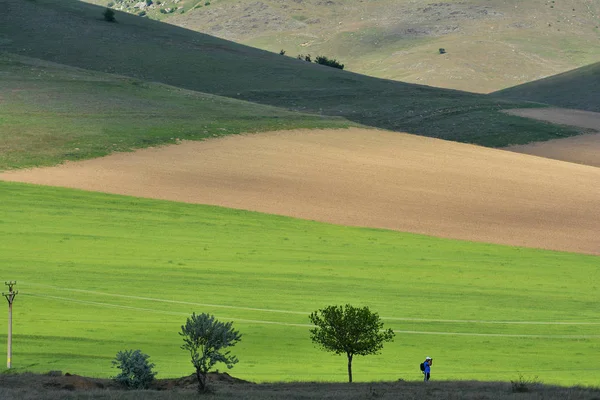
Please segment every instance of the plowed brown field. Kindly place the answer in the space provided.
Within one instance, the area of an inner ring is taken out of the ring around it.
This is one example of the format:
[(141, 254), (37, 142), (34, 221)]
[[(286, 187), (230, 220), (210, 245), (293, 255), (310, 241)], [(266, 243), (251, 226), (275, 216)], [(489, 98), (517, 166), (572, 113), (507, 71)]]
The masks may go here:
[(567, 138), (507, 147), (506, 150), (564, 161), (600, 167), (600, 113), (577, 110), (554, 108), (538, 108), (534, 109), (526, 109), (510, 110), (509, 113), (517, 115), (564, 125), (575, 126), (588, 129), (592, 129), (598, 132), (597, 134), (590, 134)]
[(292, 131), (229, 137), (111, 155), (105, 158), (69, 163), (57, 167), (7, 172), (0, 174), (1, 179), (195, 203), (211, 204), (348, 225), (375, 227), (460, 239), (596, 254), (600, 251), (600, 168), (562, 162), (505, 151), (392, 132), (351, 129), (332, 131)]

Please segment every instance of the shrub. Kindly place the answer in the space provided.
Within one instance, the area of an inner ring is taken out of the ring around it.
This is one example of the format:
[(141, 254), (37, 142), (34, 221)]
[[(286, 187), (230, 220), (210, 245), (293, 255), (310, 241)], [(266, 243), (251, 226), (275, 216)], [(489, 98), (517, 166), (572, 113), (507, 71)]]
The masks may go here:
[(281, 55), (285, 55), (286, 53), (286, 51), (282, 49), (281, 49), (279, 53)]
[(439, 48), (439, 53), (441, 54), (445, 54), (446, 52), (445, 48)]
[(511, 380), (511, 388), (513, 393), (524, 393), (533, 391), (534, 386), (540, 383), (537, 376), (532, 379), (525, 378), (521, 373), (516, 380)]
[(344, 70), (344, 64), (339, 63), (337, 60), (333, 59), (329, 59), (328, 57), (324, 56), (317, 56), (315, 60), (315, 63), (332, 67)]
[(123, 351), (119, 351), (116, 355), (115, 360), (112, 361), (113, 366), (121, 370), (119, 374), (112, 379), (124, 385), (130, 389), (145, 389), (149, 387), (157, 373), (152, 371), (152, 368), (156, 365), (148, 362), (149, 356), (143, 353), (139, 350), (127, 350)]
[(306, 55), (302, 54), (299, 54), (297, 57), (297, 59), (306, 61), (307, 62), (312, 62), (312, 59), (310, 54)]
[(115, 13), (112, 9), (108, 8), (107, 7), (103, 14), (104, 18), (105, 21), (110, 22), (116, 22), (115, 17)]

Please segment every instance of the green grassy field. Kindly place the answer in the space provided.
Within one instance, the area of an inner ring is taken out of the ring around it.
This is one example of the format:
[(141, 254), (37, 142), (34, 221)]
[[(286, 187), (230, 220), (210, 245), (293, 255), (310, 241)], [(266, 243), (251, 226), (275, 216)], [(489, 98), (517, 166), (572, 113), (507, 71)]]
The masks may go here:
[(238, 133), (296, 128), (340, 128), (355, 124), (341, 118), (296, 113), (273, 107), (186, 90), (155, 83), (148, 83), (135, 79), (93, 72), (16, 56), (0, 55), (0, 99), (2, 103), (0, 110), (0, 170), (14, 168), (56, 164), (66, 160), (76, 160), (102, 156), (113, 152), (177, 142), (184, 139), (195, 140)]
[[(256, 381), (345, 381), (345, 359), (314, 349), (308, 334), (308, 313), (331, 304), (367, 305), (383, 317), (386, 325), (398, 331), (395, 342), (387, 345), (381, 355), (354, 359), (354, 373), (356, 381), (419, 379), (418, 363), (427, 355), (434, 357), (434, 379), (510, 380), (522, 373), (548, 383), (597, 385), (600, 360), (594, 356), (600, 348), (600, 316), (597, 309), (599, 268), (598, 257), (438, 239), (389, 231), (343, 227), (229, 209), (132, 198), (4, 182), (0, 186), (0, 280), (16, 280), (19, 293), (14, 304), (13, 368), (17, 371), (59, 371), (104, 377), (115, 373), (109, 363), (119, 349), (138, 348), (149, 354), (161, 377), (186, 375), (193, 372), (186, 353), (180, 347), (179, 327), (192, 312), (210, 312), (225, 320), (232, 320), (245, 337), (235, 350), (241, 361), (231, 373), (241, 378)], [(0, 319), (0, 347), (6, 344), (6, 318)]]
[(591, 111), (596, 112), (600, 112), (600, 72), (600, 62), (558, 75), (506, 89), (495, 93), (499, 97), (519, 99), (542, 102), (558, 106)]
[[(488, 96), (378, 79), (309, 63), (252, 48), (159, 22), (117, 12), (118, 23), (108, 23), (101, 19), (103, 8), (73, 0), (40, 0), (32, 1), (8, 0), (7, 12), (0, 14), (0, 51), (94, 71), (122, 75), (140, 81), (161, 83), (185, 89), (273, 106), (286, 110), (343, 118), (357, 124), (494, 147), (533, 142), (575, 135), (579, 131), (501, 113), (501, 109), (540, 106), (526, 102), (505, 100)], [(130, 117), (125, 127), (136, 121), (143, 127), (145, 116), (149, 123), (171, 115), (170, 124), (182, 125), (182, 116), (192, 119), (190, 124), (203, 123), (189, 113), (195, 113), (204, 106), (184, 100), (153, 85), (153, 90), (138, 88), (129, 94), (108, 85), (87, 85), (64, 79), (53, 82), (47, 74), (38, 85), (47, 87), (52, 96), (58, 96), (51, 88), (60, 88), (64, 96), (43, 104), (49, 114), (61, 113), (62, 102), (81, 108), (81, 112), (88, 112), (85, 103), (109, 101), (114, 91), (119, 101), (107, 107), (107, 119), (116, 114), (141, 111), (142, 116)], [(12, 106), (13, 95), (3, 101), (24, 113), (30, 112), (29, 104), (38, 102), (36, 92), (23, 91), (21, 104)], [(214, 111), (225, 120), (242, 108), (231, 106), (233, 112), (211, 109), (201, 115), (209, 116)], [(266, 113), (272, 115), (277, 112), (250, 108), (245, 113)], [(12, 79), (21, 84), (20, 78), (1, 76), (0, 82)], [(183, 105), (174, 111), (167, 104)], [(92, 99), (82, 100), (81, 90)], [(76, 91), (72, 98), (67, 97), (70, 89)], [(14, 121), (10, 114), (0, 117)], [(153, 97), (154, 102), (147, 103), (148, 97)], [(255, 122), (246, 125), (256, 129)], [(130, 107), (127, 97), (133, 100)]]

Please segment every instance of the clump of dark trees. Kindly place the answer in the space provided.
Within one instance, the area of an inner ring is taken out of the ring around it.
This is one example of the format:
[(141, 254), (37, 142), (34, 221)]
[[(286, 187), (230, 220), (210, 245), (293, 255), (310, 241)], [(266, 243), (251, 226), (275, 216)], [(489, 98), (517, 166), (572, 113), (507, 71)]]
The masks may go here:
[[(331, 67), (340, 69), (344, 70), (344, 64), (339, 63), (336, 59), (331, 59), (325, 56), (317, 56), (314, 60), (315, 63), (322, 65), (330, 66)], [(314, 62), (310, 54), (306, 55), (300, 54), (295, 58), (308, 62)], [(281, 55), (285, 55), (286, 51), (282, 49), (279, 53)]]

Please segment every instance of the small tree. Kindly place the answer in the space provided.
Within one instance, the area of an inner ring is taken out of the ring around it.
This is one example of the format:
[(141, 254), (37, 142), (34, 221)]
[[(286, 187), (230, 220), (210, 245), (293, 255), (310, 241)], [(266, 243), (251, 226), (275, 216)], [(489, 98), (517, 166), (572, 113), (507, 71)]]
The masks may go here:
[(152, 368), (156, 365), (148, 362), (149, 356), (143, 353), (139, 350), (127, 350), (123, 351), (119, 351), (116, 355), (115, 360), (112, 361), (113, 366), (121, 370), (119, 374), (112, 379), (126, 386), (130, 389), (147, 389), (154, 379), (156, 372), (152, 372)]
[(316, 327), (310, 330), (312, 341), (325, 350), (339, 355), (346, 354), (348, 362), (348, 374), (349, 382), (352, 382), (352, 360), (355, 355), (363, 355), (378, 354), (383, 347), (383, 342), (392, 341), (395, 335), (392, 329), (383, 330), (383, 325), (378, 314), (370, 311), (368, 307), (357, 308), (347, 304), (343, 306), (330, 306), (310, 314), (309, 319)]
[(339, 63), (336, 59), (329, 59), (328, 57), (324, 56), (317, 56), (315, 59), (315, 63), (328, 66), (335, 68), (341, 69), (343, 70), (344, 68), (344, 64)]
[(230, 370), (238, 361), (237, 357), (230, 354), (230, 351), (221, 351), (225, 348), (233, 346), (241, 340), (241, 334), (232, 328), (232, 322), (224, 323), (216, 320), (214, 316), (204, 313), (197, 315), (194, 312), (187, 320), (185, 325), (181, 325), (181, 331), (179, 334), (183, 337), (184, 343), (181, 348), (190, 352), (191, 357), (191, 361), (195, 368), (198, 381), (198, 391), (202, 392), (206, 390), (206, 384), (207, 374), (214, 365), (218, 362), (224, 363)]
[(115, 13), (112, 9), (108, 8), (106, 8), (106, 9), (103, 13), (103, 14), (105, 21), (110, 22), (116, 22), (115, 17)]

